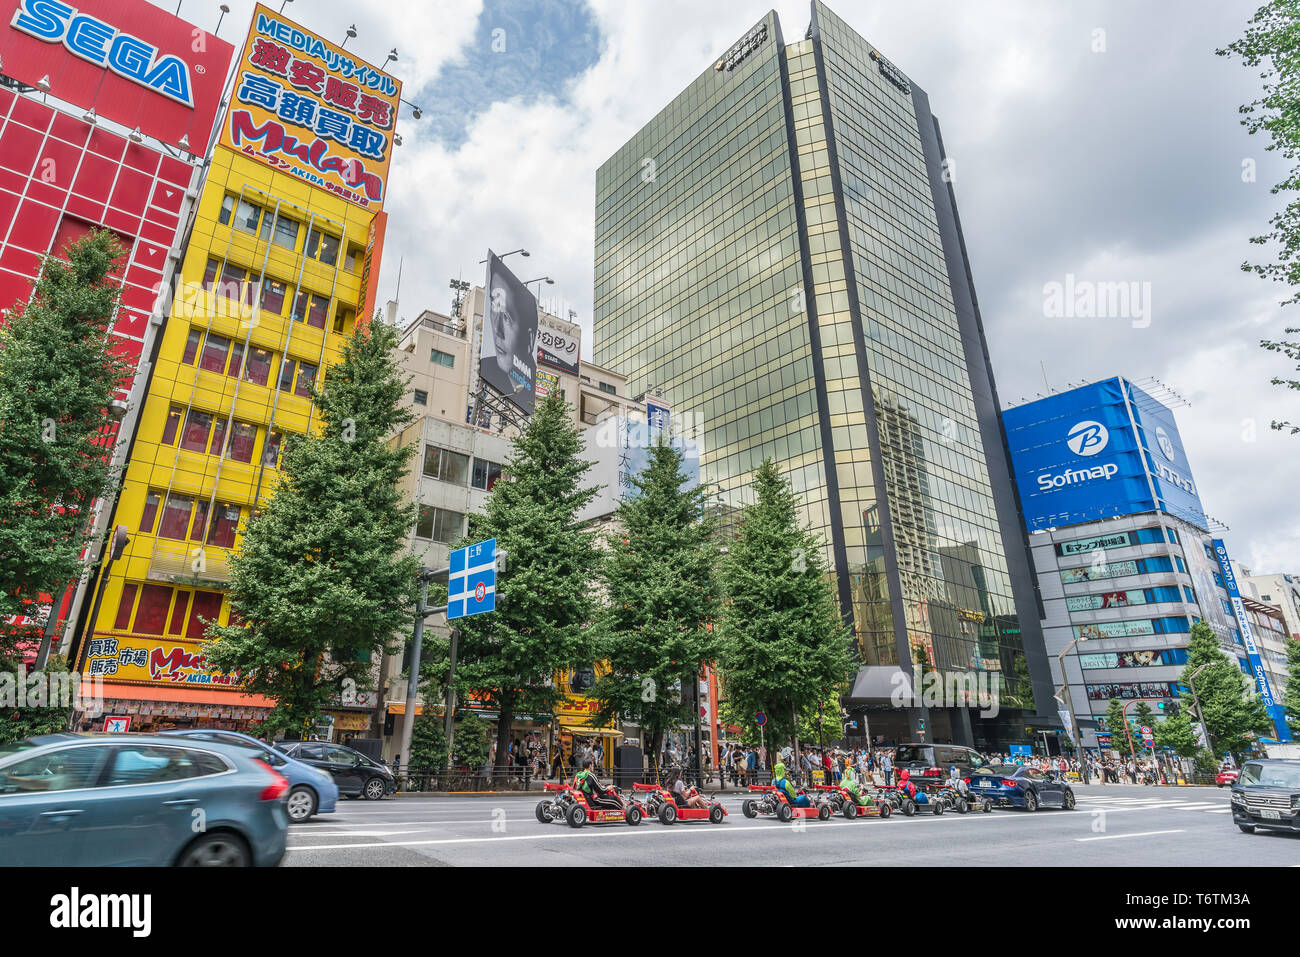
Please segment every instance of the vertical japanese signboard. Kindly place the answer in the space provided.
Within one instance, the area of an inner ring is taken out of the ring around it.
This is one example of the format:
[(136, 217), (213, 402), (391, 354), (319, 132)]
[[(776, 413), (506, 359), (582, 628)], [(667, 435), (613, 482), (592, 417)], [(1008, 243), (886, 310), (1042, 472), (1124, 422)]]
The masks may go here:
[(254, 10), (250, 31), (236, 69), (234, 91), (221, 134), (221, 145), (328, 190), (364, 208), (379, 210), (384, 202), (401, 86), (394, 78), (260, 4)]

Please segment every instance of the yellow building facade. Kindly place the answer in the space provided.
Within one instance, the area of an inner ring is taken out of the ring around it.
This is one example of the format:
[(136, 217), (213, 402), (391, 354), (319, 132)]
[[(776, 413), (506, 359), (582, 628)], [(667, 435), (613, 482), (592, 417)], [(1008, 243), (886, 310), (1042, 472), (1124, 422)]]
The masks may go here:
[[(83, 656), (83, 672), (105, 680), (106, 714), (132, 716), (132, 730), (198, 723), (234, 728), (251, 727), (274, 702), (241, 693), (237, 679), (210, 671), (203, 656), (204, 619), (229, 623), (230, 556), (239, 549), (244, 525), (276, 486), (283, 439), (319, 426), (310, 393), (355, 327), (367, 275), (377, 277), (381, 251), (372, 230), (383, 200), (363, 205), (345, 191), (308, 180), (292, 160), (270, 162), (261, 150), (230, 148), (224, 135), (213, 153), (181, 264), (179, 280), (154, 362), (113, 521), (131, 536), (123, 554), (102, 573), (103, 594)], [(252, 62), (257, 38), (259, 8), (244, 56)], [(276, 25), (263, 18), (263, 33), (273, 38)], [(238, 79), (231, 113), (241, 103)]]

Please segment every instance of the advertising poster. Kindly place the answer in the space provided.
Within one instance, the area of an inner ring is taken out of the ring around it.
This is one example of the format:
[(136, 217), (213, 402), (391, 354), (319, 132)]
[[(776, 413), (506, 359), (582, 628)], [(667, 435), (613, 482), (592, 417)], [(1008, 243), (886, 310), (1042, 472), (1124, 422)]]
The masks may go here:
[(202, 651), (202, 643), (178, 641), (160, 637), (121, 636), (91, 638), (88, 646), (86, 673), (120, 682), (135, 682), (155, 684), (180, 684), (237, 690), (240, 686), (238, 675), (227, 675), (210, 668)]
[(537, 361), (538, 309), (536, 299), (501, 261), (489, 250), (485, 287), (485, 298), (483, 330), (480, 339), (480, 377), (526, 414), (531, 414), (535, 406)]
[(250, 31), (236, 67), (233, 97), (221, 131), (221, 145), (314, 184), (364, 208), (377, 210), (383, 206), (401, 90), (400, 82), (339, 47), (260, 4), (254, 10)]
[(204, 154), (209, 142), (234, 46), (145, 0), (79, 0), (74, 4), (41, 0), (0, 0), (0, 61), (5, 75), (32, 87), (48, 76), (51, 95), (174, 146), (186, 137), (189, 151)]
[(538, 330), (537, 353), (539, 362), (549, 365), (575, 375), (579, 374), (581, 330), (579, 326), (573, 325), (565, 329), (558, 328), (556, 323), (545, 321)]

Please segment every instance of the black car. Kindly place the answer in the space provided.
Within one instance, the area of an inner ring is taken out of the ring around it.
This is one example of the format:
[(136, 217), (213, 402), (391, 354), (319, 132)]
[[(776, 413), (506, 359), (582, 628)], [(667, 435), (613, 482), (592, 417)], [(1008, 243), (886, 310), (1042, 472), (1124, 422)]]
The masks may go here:
[(1300, 833), (1300, 759), (1260, 759), (1246, 761), (1231, 791), (1231, 805), (1234, 823), (1245, 833), (1254, 833), (1257, 828), (1272, 829)]
[(382, 764), (347, 746), (317, 741), (282, 741), (275, 746), (295, 759), (330, 773), (343, 796), (351, 798), (363, 797), (369, 800), (379, 800), (396, 790), (396, 781), (390, 770)]
[(900, 744), (896, 749), (893, 761), (894, 773), (908, 769), (912, 778), (919, 787), (925, 778), (947, 779), (951, 766), (956, 766), (963, 778), (968, 779), (979, 770), (990, 766), (989, 761), (980, 753), (970, 748), (954, 745), (918, 743)]

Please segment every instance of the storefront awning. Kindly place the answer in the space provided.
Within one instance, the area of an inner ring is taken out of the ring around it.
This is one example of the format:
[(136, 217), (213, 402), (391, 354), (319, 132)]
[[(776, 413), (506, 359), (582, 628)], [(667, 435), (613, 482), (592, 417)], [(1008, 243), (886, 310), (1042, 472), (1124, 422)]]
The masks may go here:
[[(395, 702), (389, 702), (386, 707), (388, 714), (401, 715), (405, 715), (406, 711), (406, 701), (397, 701)], [(416, 716), (424, 713), (424, 704), (416, 704)], [(443, 711), (442, 706), (436, 706), (433, 713), (441, 714)]]
[(562, 723), (560, 727), (562, 732), (583, 736), (593, 736), (622, 737), (622, 733), (619, 729), (612, 727), (592, 727), (584, 725)]
[[(105, 682), (101, 685), (103, 698), (109, 699), (161, 701), (239, 707), (274, 708), (275, 700), (266, 697), (234, 691), (200, 688), (189, 685), (173, 687), (158, 687), (143, 685)], [(89, 690), (96, 687), (83, 679), (83, 689)]]

